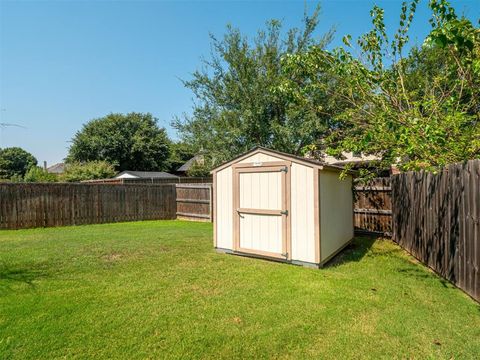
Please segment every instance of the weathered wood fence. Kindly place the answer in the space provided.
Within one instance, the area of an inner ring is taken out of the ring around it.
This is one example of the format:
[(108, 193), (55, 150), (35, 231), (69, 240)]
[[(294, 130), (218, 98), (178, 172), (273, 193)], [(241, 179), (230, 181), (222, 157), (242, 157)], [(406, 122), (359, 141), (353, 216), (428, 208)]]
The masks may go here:
[(390, 236), (392, 232), (392, 223), (391, 219), (392, 213), (392, 206), (391, 195), (390, 178), (376, 178), (365, 184), (357, 184), (354, 188), (354, 225), (356, 233), (376, 234)]
[(92, 184), (183, 184), (202, 183), (200, 184), (208, 183), (212, 183), (212, 176), (208, 177), (188, 177), (166, 178), (122, 178), (104, 179), (100, 179), (83, 181), (83, 183)]
[(128, 221), (162, 219), (176, 219), (175, 185), (146, 185), (66, 184), (7, 184), (0, 184), (0, 229), (13, 229), (102, 223)]
[(437, 174), (426, 172), (410, 172), (392, 176), (393, 230), (393, 240), (443, 277), (450, 281), (476, 299), (480, 301), (480, 159), (463, 164), (450, 165)]
[(177, 184), (176, 189), (177, 217), (183, 219), (194, 220), (213, 221), (212, 192), (212, 184)]

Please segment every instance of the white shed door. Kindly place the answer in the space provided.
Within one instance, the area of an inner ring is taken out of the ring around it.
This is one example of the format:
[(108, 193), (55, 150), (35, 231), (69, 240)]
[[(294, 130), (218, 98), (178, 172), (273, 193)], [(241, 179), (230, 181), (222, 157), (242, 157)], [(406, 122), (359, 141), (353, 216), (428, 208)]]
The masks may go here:
[(235, 203), (236, 211), (236, 250), (238, 251), (272, 257), (287, 258), (287, 224), (288, 210), (286, 201), (288, 166), (282, 163), (270, 162), (255, 166), (255, 164), (242, 164), (235, 168), (235, 183), (236, 199)]

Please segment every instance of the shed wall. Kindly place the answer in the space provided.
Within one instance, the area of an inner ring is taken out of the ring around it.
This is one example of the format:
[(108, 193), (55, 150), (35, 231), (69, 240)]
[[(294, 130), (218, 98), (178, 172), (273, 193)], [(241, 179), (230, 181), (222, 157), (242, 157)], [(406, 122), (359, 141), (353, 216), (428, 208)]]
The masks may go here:
[(280, 158), (265, 154), (261, 153), (257, 153), (242, 160), (238, 163), (244, 163), (261, 162), (278, 161), (282, 161), (282, 159)]
[(292, 260), (296, 260), (315, 263), (315, 240), (314, 229), (315, 225), (314, 212), (314, 169), (297, 163), (292, 163), (291, 170), (291, 222)]
[(325, 260), (338, 250), (353, 238), (353, 206), (352, 183), (352, 177), (350, 176), (343, 180), (339, 180), (339, 172), (321, 171), (319, 180), (320, 184), (320, 208), (321, 220), (320, 224), (321, 238), (321, 261)]
[(233, 172), (231, 167), (224, 168), (226, 169), (221, 170), (216, 173), (216, 202), (215, 221), (214, 225), (216, 228), (216, 245), (218, 248), (229, 249), (233, 249), (233, 205), (232, 178)]

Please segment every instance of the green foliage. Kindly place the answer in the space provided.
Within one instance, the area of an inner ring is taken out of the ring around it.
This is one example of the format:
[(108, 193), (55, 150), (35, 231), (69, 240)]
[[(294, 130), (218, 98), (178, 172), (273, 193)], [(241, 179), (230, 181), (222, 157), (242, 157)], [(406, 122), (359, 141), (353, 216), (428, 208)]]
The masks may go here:
[(21, 179), (29, 169), (37, 164), (37, 160), (33, 155), (19, 147), (12, 147), (8, 148), (0, 149), (0, 179)]
[(214, 167), (210, 165), (204, 160), (203, 162), (195, 162), (187, 172), (187, 175), (193, 177), (205, 177), (210, 176), (210, 170)]
[(64, 172), (60, 177), (61, 181), (71, 182), (76, 182), (88, 180), (101, 179), (105, 179), (112, 178), (116, 173), (114, 166), (110, 164), (105, 161), (92, 161), (84, 163), (76, 162), (67, 164)]
[(168, 159), (168, 163), (167, 168), (169, 172), (174, 172), (180, 167), (187, 161), (192, 158), (195, 154), (190, 145), (189, 145), (184, 142), (178, 141), (180, 142), (174, 142), (170, 144), (170, 155)]
[(314, 36), (318, 20), (319, 7), (311, 16), (304, 15), (304, 29), (293, 28), (284, 33), (281, 22), (276, 20), (268, 22), (265, 29), (259, 31), (252, 42), (237, 29), (228, 26), (226, 35), (221, 39), (212, 36), (212, 58), (203, 62), (204, 68), (194, 73), (192, 79), (183, 83), (195, 94), (196, 102), (192, 115), (176, 119), (173, 124), (183, 140), (190, 145), (196, 153), (205, 153), (213, 165), (229, 159), (257, 145), (267, 146), (274, 149), (299, 154), (304, 146), (310, 143), (323, 134), (328, 117), (325, 109), (328, 105), (328, 98), (317, 97), (318, 105), (316, 109), (306, 108), (291, 102), (289, 97), (278, 91), (279, 86), (285, 81), (286, 74), (282, 71), (281, 58), (286, 54), (300, 54), (306, 52), (309, 47), (314, 45), (322, 49), (331, 40), (332, 30), (322, 37)]
[[(339, 48), (329, 51), (313, 46), (308, 53), (286, 56), (284, 60), (284, 69), (289, 74), (301, 73), (309, 78), (308, 86), (292, 81), (282, 84), (282, 90), (298, 102), (313, 108), (317, 105), (315, 99), (322, 94), (329, 97), (333, 103), (332, 121), (328, 136), (318, 140), (316, 145), (326, 149), (330, 154), (339, 156), (345, 150), (380, 156), (382, 165), (387, 167), (396, 162), (404, 170), (425, 168), (433, 170), (448, 163), (463, 161), (480, 156), (480, 75), (480, 31), (467, 18), (458, 18), (447, 1), (430, 1), (432, 30), (422, 47), (413, 47), (407, 57), (402, 56), (402, 50), (409, 40), (408, 33), (418, 1), (402, 4), (399, 26), (392, 42), (387, 36), (382, 9), (376, 6), (371, 11), (373, 30), (358, 39), (358, 48), (353, 48), (350, 36), (343, 38), (347, 48)], [(330, 78), (329, 82), (322, 81), (326, 77)]]
[(54, 182), (58, 181), (58, 179), (57, 175), (49, 173), (41, 167), (35, 166), (29, 169), (25, 175), (23, 179), (23, 181), (28, 182)]
[(170, 142), (164, 129), (158, 127), (157, 120), (150, 114), (131, 113), (127, 114), (110, 114), (102, 118), (92, 120), (83, 126), (81, 130), (75, 134), (66, 161), (73, 162), (105, 161), (115, 165), (116, 170), (120, 171), (127, 170), (156, 171), (166, 169)]

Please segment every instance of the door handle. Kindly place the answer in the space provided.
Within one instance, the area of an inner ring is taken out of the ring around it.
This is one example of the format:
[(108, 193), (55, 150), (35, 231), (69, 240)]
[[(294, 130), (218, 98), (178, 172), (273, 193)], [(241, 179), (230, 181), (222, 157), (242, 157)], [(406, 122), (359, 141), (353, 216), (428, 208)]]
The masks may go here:
[(279, 213), (283, 215), (288, 215), (288, 210), (284, 210)]

